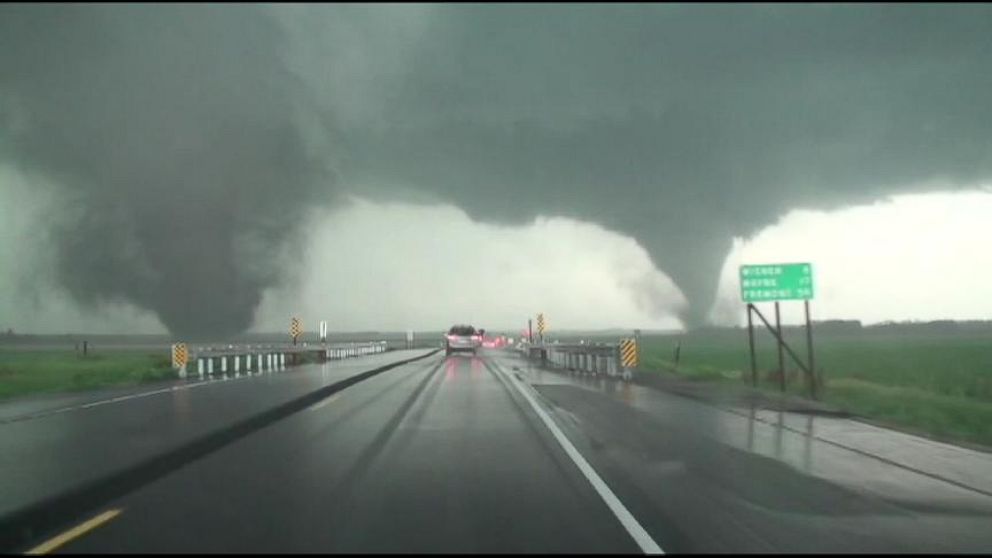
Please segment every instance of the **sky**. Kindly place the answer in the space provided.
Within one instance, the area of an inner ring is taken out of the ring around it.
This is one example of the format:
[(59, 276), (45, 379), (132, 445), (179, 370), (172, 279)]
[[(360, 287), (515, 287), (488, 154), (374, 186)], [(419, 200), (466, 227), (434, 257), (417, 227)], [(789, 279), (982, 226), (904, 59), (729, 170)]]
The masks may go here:
[[(271, 306), (315, 305), (311, 274), (356, 282), (339, 313), (389, 324), (413, 321), (412, 313), (447, 321), (477, 300), (416, 297), (424, 309), (398, 299), (385, 274), (358, 275), (320, 252), (346, 253), (358, 243), (370, 252), (358, 269), (371, 268), (373, 250), (399, 275), (429, 291), (444, 284), (437, 270), (454, 266), (440, 250), (413, 260), (391, 232), (393, 216), (422, 245), (444, 245), (430, 239), (483, 236), (502, 254), (458, 271), (498, 290), (495, 273), (522, 284), (519, 261), (545, 261), (546, 278), (529, 282), (526, 292), (575, 325), (595, 320), (581, 298), (611, 308), (602, 321), (702, 326), (710, 320), (735, 322), (726, 279), (728, 257), (794, 253), (796, 238), (814, 239), (825, 286), (818, 316), (853, 311), (829, 270), (876, 264), (900, 253), (899, 265), (928, 268), (906, 237), (932, 247), (909, 222), (931, 223), (904, 205), (908, 196), (937, 192), (967, 196), (992, 182), (992, 6), (979, 4), (711, 5), (660, 4), (198, 5), (4, 4), (0, 9), (0, 197), (5, 204), (3, 272), (7, 313), (28, 328), (101, 316), (118, 328), (136, 321), (187, 338), (235, 335), (273, 321)], [(959, 218), (981, 203), (952, 202), (948, 224), (948, 245), (979, 249)], [(983, 312), (980, 303), (957, 306), (916, 295), (919, 316)], [(885, 230), (851, 216), (867, 210), (900, 214)], [(512, 320), (519, 307), (503, 302), (480, 321)], [(869, 306), (894, 318), (909, 314), (903, 302)], [(978, 252), (953, 252), (964, 267), (982, 261)], [(831, 228), (850, 218), (859, 240)], [(545, 236), (573, 249), (547, 253)], [(527, 235), (528, 254), (504, 247)], [(359, 242), (351, 232), (377, 221)], [(362, 211), (390, 216), (356, 222)], [(603, 252), (622, 253), (623, 264), (603, 258)], [(62, 308), (45, 315), (37, 301)], [(571, 261), (596, 271), (577, 275)], [(946, 248), (923, 253), (951, 259)], [(308, 239), (323, 234), (319, 250)]]
[[(538, 311), (546, 314), (549, 328), (586, 329), (680, 329), (677, 310), (686, 300), (670, 278), (656, 268), (637, 241), (592, 223), (563, 218), (540, 217), (524, 225), (506, 226), (475, 222), (456, 206), (382, 202), (356, 198), (336, 210), (319, 209), (308, 215), (301, 264), (286, 285), (265, 292), (251, 329), (255, 331), (283, 331), (294, 314), (312, 331), (319, 320), (328, 320), (330, 331), (380, 330), (387, 331), (443, 329), (452, 323), (467, 322), (494, 329), (521, 330)], [(891, 320), (992, 319), (992, 252), (984, 248), (992, 233), (992, 188), (939, 194), (940, 184), (933, 184), (938, 193), (897, 196), (871, 204), (835, 211), (792, 211), (749, 239), (738, 238), (725, 260), (711, 317), (721, 325), (744, 324), (736, 267), (744, 263), (813, 262), (816, 296), (812, 305), (813, 319), (859, 319), (867, 324)], [(152, 313), (123, 302), (89, 308), (77, 304), (55, 283), (36, 255), (47, 250), (39, 228), (49, 204), (8, 169), (0, 174), (0, 216), (5, 224), (0, 243), (0, 327), (24, 332), (163, 333), (165, 328)], [(634, 293), (638, 289), (649, 289), (672, 306), (652, 313)], [(802, 303), (782, 303), (784, 323), (801, 323)]]

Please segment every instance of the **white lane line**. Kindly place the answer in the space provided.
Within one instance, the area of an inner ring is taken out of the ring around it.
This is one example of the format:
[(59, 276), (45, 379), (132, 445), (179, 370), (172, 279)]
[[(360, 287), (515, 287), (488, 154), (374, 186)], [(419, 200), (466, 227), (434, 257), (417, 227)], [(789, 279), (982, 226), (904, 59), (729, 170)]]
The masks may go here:
[(175, 391), (186, 390), (211, 384), (222, 380), (215, 380), (211, 379), (191, 384), (179, 386), (175, 386), (147, 392), (142, 392), (89, 403), (74, 407), (59, 410), (59, 412), (69, 410), (82, 409), (86, 409), (108, 404), (114, 403)]
[[(186, 390), (213, 384), (222, 380), (209, 379), (189, 384), (180, 385), (147, 392), (143, 392), (96, 401), (84, 404), (60, 408), (24, 415), (17, 416), (6, 419), (0, 420), (0, 424), (3, 424), (46, 417), (67, 412), (92, 408), (112, 403), (114, 403), (175, 391)], [(242, 376), (243, 379), (249, 376)]]
[(645, 554), (664, 554), (664, 552), (630, 512), (557, 426), (551, 418), (538, 404), (527, 386), (514, 374), (505, 374), (538, 415), (565, 452), (583, 474), (629, 534)]

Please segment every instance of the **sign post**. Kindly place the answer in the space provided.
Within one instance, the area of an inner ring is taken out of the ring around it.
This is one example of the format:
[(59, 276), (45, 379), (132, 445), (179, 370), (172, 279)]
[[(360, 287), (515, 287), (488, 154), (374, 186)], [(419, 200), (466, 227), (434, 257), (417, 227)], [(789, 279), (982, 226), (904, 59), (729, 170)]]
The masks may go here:
[(807, 341), (807, 348), (809, 369), (812, 373), (811, 380), (811, 386), (810, 390), (814, 399), (818, 399), (818, 378), (815, 373), (813, 343), (811, 323), (810, 305), (808, 300), (804, 300)]
[(747, 307), (748, 337), (749, 339), (750, 361), (751, 367), (752, 387), (757, 387), (757, 374), (756, 359), (754, 347), (753, 318), (752, 320), (753, 305), (748, 302)]
[(641, 345), (640, 341), (641, 331), (640, 329), (634, 329), (634, 336), (635, 346), (637, 353), (637, 365), (635, 365), (635, 369), (639, 365), (641, 353)]
[[(785, 391), (786, 382), (783, 349), (787, 351), (805, 373), (810, 385), (810, 393), (814, 400), (817, 396), (815, 387), (817, 383), (814, 370), (812, 334), (809, 307), (809, 300), (814, 297), (812, 264), (808, 263), (742, 265), (739, 270), (742, 301), (747, 304), (749, 345), (752, 371), (752, 384), (757, 385), (757, 370), (753, 334), (752, 312), (756, 313), (776, 339), (778, 355), (781, 391)], [(808, 358), (806, 363), (801, 362), (783, 338), (782, 332), (779, 301), (803, 300), (806, 313), (807, 345)], [(774, 328), (753, 303), (767, 301), (775, 302), (776, 322)]]
[(538, 332), (540, 337), (541, 343), (543, 346), (544, 340), (545, 324), (544, 313), (539, 313), (537, 317)]
[(414, 338), (414, 334), (413, 330), (407, 330), (406, 335), (406, 348), (408, 349), (412, 349), (413, 347)]
[(322, 344), (326, 344), (327, 336), (327, 323), (324, 319), (319, 322), (319, 339)]

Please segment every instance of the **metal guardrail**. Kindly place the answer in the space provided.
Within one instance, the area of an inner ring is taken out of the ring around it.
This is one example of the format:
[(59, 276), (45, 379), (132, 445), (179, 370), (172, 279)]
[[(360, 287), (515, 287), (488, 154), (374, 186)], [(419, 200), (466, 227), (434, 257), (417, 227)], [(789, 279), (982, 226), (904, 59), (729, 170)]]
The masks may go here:
[[(230, 371), (236, 373), (269, 370), (283, 370), (286, 366), (287, 355), (297, 355), (303, 353), (316, 353), (321, 361), (336, 360), (383, 353), (390, 349), (386, 341), (328, 344), (315, 343), (309, 344), (255, 344), (216, 346), (188, 346), (188, 354), (187, 369), (180, 369), (179, 376), (183, 377), (190, 373), (196, 373), (202, 376), (217, 373), (225, 374)], [(291, 358), (291, 363), (297, 359)]]
[(533, 344), (523, 343), (518, 345), (518, 350), (525, 356), (532, 359), (540, 359), (543, 366), (553, 368), (621, 379), (628, 381), (633, 378), (634, 369), (623, 366), (621, 360), (620, 343), (570, 343), (566, 344), (550, 342), (542, 344)]

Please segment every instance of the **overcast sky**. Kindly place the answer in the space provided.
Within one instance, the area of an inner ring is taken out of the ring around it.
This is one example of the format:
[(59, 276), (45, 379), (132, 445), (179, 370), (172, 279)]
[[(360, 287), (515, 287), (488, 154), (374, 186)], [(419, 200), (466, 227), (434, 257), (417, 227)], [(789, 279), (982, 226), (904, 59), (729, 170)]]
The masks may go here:
[[(862, 317), (866, 320), (987, 315), (981, 301), (955, 303), (929, 282), (952, 269), (971, 282), (988, 249), (975, 240), (983, 199), (966, 198), (992, 180), (992, 6), (985, 4), (619, 4), (260, 5), (256, 4), (0, 4), (0, 185), (4, 315), (17, 329), (165, 329), (185, 338), (225, 336), (281, 323), (281, 308), (312, 308), (367, 328), (426, 327), (461, 317), (508, 326), (541, 309), (563, 328), (620, 323), (650, 327), (736, 320), (726, 259), (785, 257), (814, 261), (818, 280), (817, 317)], [(855, 280), (834, 273), (899, 262), (914, 282), (879, 285), (876, 272)], [(937, 191), (967, 196), (920, 210), (901, 197)], [(483, 287), (477, 299), (451, 288), (451, 273)], [(407, 301), (394, 281), (418, 286)], [(347, 297), (326, 296), (334, 283)], [(524, 293), (507, 299), (502, 289)]]

